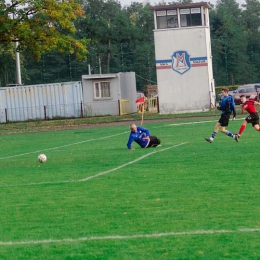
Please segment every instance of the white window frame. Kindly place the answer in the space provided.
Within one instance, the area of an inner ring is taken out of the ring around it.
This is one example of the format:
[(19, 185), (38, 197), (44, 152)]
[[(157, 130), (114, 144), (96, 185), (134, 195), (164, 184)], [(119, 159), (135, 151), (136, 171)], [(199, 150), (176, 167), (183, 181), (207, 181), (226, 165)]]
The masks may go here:
[[(93, 82), (93, 86), (94, 100), (105, 100), (112, 99), (111, 92), (111, 82), (107, 80), (103, 80), (105, 81), (95, 81)], [(103, 89), (106, 87), (108, 87), (108, 90)], [(103, 85), (105, 84), (106, 86)]]
[[(181, 27), (192, 27), (203, 26), (203, 16), (202, 18), (203, 13), (201, 13), (201, 8), (183, 8), (179, 10), (180, 14), (181, 23)], [(200, 21), (199, 24), (194, 24), (198, 21), (195, 17), (195, 16), (200, 17)]]
[(157, 29), (177, 28), (179, 27), (178, 20), (178, 16), (177, 9), (174, 9), (170, 10), (164, 10), (156, 11), (156, 15)]

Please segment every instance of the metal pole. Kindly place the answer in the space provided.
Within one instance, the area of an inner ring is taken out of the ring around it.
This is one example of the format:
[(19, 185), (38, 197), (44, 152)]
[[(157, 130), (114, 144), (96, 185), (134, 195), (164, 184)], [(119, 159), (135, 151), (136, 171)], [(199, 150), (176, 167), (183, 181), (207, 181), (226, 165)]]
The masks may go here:
[(15, 40), (14, 44), (15, 46), (15, 51), (16, 67), (16, 83), (17, 85), (21, 85), (22, 84), (21, 77), (20, 59), (20, 56), (18, 48), (19, 43), (18, 40)]
[[(14, 49), (15, 53), (16, 67), (16, 83), (17, 85), (21, 85), (22, 84), (21, 77), (20, 60), (20, 56), (18, 48), (19, 44), (19, 43), (18, 39), (14, 39)], [(12, 18), (13, 20), (15, 19), (15, 15), (14, 10), (12, 14)], [(13, 0), (11, 2), (13, 6)]]
[(101, 59), (99, 55), (99, 73), (102, 74), (101, 63)]

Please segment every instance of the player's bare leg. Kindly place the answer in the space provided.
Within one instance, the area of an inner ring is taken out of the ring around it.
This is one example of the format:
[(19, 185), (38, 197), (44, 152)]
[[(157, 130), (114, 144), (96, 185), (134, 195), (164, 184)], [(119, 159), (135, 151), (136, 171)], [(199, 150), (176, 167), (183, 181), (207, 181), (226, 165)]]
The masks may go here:
[(254, 128), (257, 130), (255, 131), (260, 131), (260, 127), (257, 123), (255, 126), (254, 124)]

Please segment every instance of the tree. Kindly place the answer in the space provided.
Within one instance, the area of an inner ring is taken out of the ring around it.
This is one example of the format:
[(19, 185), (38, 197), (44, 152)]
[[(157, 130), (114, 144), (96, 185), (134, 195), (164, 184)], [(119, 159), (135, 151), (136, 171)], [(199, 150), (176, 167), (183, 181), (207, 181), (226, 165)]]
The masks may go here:
[(260, 30), (259, 32), (260, 26), (260, 4), (258, 0), (247, 0), (245, 5), (243, 5), (244, 9), (242, 14), (244, 19), (246, 23), (246, 31), (245, 31), (247, 38), (248, 45), (247, 50), (247, 55), (248, 55), (251, 66), (256, 72), (257, 70), (257, 75), (254, 77), (252, 77), (250, 82), (259, 82), (260, 80)]
[(106, 1), (100, 0), (88, 0), (84, 2), (83, 8), (86, 14), (86, 18), (80, 18), (77, 24), (77, 28), (82, 37), (86, 37), (90, 39), (89, 48), (88, 61), (91, 66), (93, 73), (98, 73), (102, 66), (102, 73), (119, 72), (121, 63), (120, 53), (122, 45), (124, 42), (131, 39), (130, 22), (124, 11), (119, 3), (113, 0)]
[(176, 1), (168, 2), (169, 5), (180, 4), (187, 4), (192, 3), (192, 0), (178, 0), (180, 1)]
[(211, 34), (212, 42), (213, 64), (215, 78), (218, 85), (241, 84), (246, 82), (250, 82), (255, 75), (255, 71), (250, 64), (247, 54), (247, 38), (245, 33), (246, 29), (244, 20), (242, 18), (242, 14), (237, 3), (233, 0), (220, 0), (216, 6), (216, 10), (211, 11)]
[(5, 86), (9, 83), (11, 79), (15, 79), (15, 65), (13, 61), (14, 57), (13, 58), (14, 54), (13, 49), (14, 48), (12, 44), (8, 44), (4, 46), (0, 46), (0, 87)]
[(137, 90), (143, 90), (145, 85), (156, 84), (155, 54), (154, 37), (153, 33), (154, 25), (154, 20), (153, 13), (149, 9), (150, 5), (148, 3), (144, 6), (139, 3), (132, 3), (127, 9), (128, 14), (133, 26), (135, 30), (135, 35), (134, 50), (132, 58), (130, 59), (131, 63), (131, 70), (136, 71), (137, 79)]
[(0, 0), (0, 42), (3, 44), (9, 44), (14, 41), (19, 41), (19, 50), (26, 50), (34, 56), (36, 60), (40, 59), (42, 54), (52, 50), (55, 50), (59, 52), (68, 52), (71, 54), (75, 53), (78, 59), (83, 59), (88, 51), (86, 47), (88, 40), (84, 39), (75, 39), (73, 36), (76, 30), (73, 21), (75, 21), (78, 16), (83, 16), (84, 12), (79, 4), (73, 0), (64, 0), (60, 1), (54, 0), (13, 0), (10, 4), (6, 4), (4, 0)]

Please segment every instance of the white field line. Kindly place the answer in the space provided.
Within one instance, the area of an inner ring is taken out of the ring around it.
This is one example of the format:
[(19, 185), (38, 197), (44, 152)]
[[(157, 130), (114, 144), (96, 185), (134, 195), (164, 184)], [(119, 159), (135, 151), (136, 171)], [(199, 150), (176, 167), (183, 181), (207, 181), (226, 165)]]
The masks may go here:
[[(199, 124), (208, 123), (217, 122), (218, 120), (217, 118), (216, 120), (202, 121), (189, 122), (183, 123), (179, 123), (167, 124), (170, 126), (179, 126), (184, 125)], [(238, 118), (240, 119), (236, 119), (235, 121), (240, 120), (244, 120), (244, 118)]]
[[(137, 162), (147, 157), (156, 153), (163, 152), (170, 149), (175, 148), (182, 145), (187, 144), (187, 142), (183, 142), (185, 143), (182, 143), (169, 147), (163, 149), (157, 150), (154, 151), (144, 155), (130, 162), (126, 163), (122, 165), (107, 171), (96, 174), (97, 175), (90, 176), (84, 179), (79, 180), (79, 182), (84, 182), (94, 178), (96, 178), (100, 176), (104, 175), (113, 171), (115, 171), (122, 168)], [(157, 148), (152, 148), (155, 149), (159, 149)]]
[[(48, 148), (25, 153), (14, 155), (2, 157), (0, 157), (0, 160), (8, 159), (13, 158), (19, 157), (31, 154), (40, 153), (44, 152), (45, 151), (58, 150), (58, 149), (67, 147), (84, 143), (92, 141), (95, 141), (110, 138), (115, 136), (125, 134), (130, 132), (122, 132), (124, 133), (120, 133), (113, 135), (103, 137), (94, 139), (90, 139), (79, 142), (69, 144), (55, 147), (51, 148)], [(203, 123), (216, 122), (216, 120), (213, 120), (209, 121), (204, 121), (190, 122), (184, 123), (168, 124), (165, 126), (177, 126), (195, 124), (199, 124)], [(242, 119), (235, 119), (238, 120), (242, 120), (245, 118), (240, 118)]]
[(239, 228), (241, 229), (233, 230), (196, 230), (192, 231), (174, 232), (147, 234), (123, 235), (98, 236), (95, 236), (75, 238), (53, 239), (34, 240), (22, 241), (0, 241), (0, 246), (11, 246), (28, 245), (40, 244), (63, 243), (73, 243), (85, 241), (116, 240), (142, 239), (156, 238), (174, 236), (179, 236), (202, 235), (213, 235), (217, 234), (238, 233), (244, 233), (259, 232), (260, 230), (260, 229), (246, 228)]
[(0, 157), (0, 160), (13, 158), (36, 153), (40, 153), (45, 151), (58, 150), (58, 149), (71, 146), (85, 143), (87, 142), (101, 140), (113, 137), (124, 134), (129, 133), (127, 132), (122, 132), (124, 133), (120, 133), (108, 136), (98, 138), (94, 139), (90, 139), (79, 142), (69, 144), (55, 147), (51, 148), (44, 149), (30, 152), (14, 155), (4, 157)]
[(94, 175), (87, 177), (83, 179), (75, 180), (70, 180), (54, 182), (48, 182), (30, 183), (25, 184), (9, 185), (0, 185), (0, 187), (8, 187), (27, 186), (33, 186), (51, 184), (56, 184), (73, 183), (86, 182), (90, 180), (107, 174), (125, 167), (129, 165), (133, 164), (143, 159), (156, 153), (163, 152), (170, 149), (178, 147), (182, 145), (187, 144), (187, 142), (185, 142), (179, 144), (162, 149), (159, 150), (159, 148), (152, 148), (157, 150), (154, 150), (154, 151), (144, 155), (134, 160), (119, 166), (103, 172), (98, 173)]

